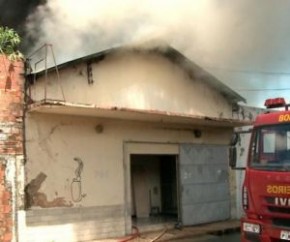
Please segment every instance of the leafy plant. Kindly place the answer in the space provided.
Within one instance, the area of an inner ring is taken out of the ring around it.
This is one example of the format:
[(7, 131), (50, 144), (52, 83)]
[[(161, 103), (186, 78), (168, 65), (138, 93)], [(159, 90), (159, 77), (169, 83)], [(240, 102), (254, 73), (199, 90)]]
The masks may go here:
[(23, 56), (19, 50), (19, 48), (18, 50), (21, 41), (20, 37), (17, 33), (16, 31), (7, 27), (1, 27), (0, 25), (0, 54), (4, 54), (8, 56), (9, 59), (15, 60), (19, 59), (23, 59)]

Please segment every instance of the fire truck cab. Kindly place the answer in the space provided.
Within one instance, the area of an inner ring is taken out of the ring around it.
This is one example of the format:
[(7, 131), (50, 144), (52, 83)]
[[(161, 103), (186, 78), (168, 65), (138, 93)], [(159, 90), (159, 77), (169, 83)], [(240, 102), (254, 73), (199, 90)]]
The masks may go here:
[[(245, 215), (241, 220), (241, 242), (267, 242), (290, 241), (290, 112), (283, 98), (272, 99), (266, 100), (265, 105), (268, 108), (277, 108), (284, 107), (283, 111), (279, 110), (258, 115), (253, 125), (248, 153), (247, 164), (245, 168), (245, 177), (242, 189), (242, 203)], [(236, 149), (233, 142), (230, 151), (230, 166), (236, 169)]]

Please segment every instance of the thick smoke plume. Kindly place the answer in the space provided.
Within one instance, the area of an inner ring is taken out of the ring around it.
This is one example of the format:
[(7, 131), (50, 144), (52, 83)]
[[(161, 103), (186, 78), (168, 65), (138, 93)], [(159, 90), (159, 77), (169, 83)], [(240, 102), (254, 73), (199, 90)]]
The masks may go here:
[[(25, 30), (21, 27), (21, 31), (25, 32), (25, 52), (29, 53), (45, 43), (51, 43), (59, 63), (115, 46), (148, 41), (154, 39), (161, 39), (176, 48), (189, 58), (215, 75), (235, 90), (254, 88), (282, 88), (289, 85), (290, 59), (289, 51), (290, 35), (289, 21), (290, 1), (286, 0), (275, 1), (269, 0), (233, 0), (146, 0), (142, 1), (128, 0), (81, 0), (50, 0), (46, 2), (38, 0), (31, 1), (27, 0), (9, 1), (0, 0), (0, 10), (4, 7), (10, 9), (6, 15), (10, 17), (9, 12), (20, 17), (15, 23), (17, 27), (22, 26), (25, 19)], [(272, 92), (244, 92), (239, 93), (246, 97), (250, 105), (261, 105), (264, 98), (271, 96)], [(22, 11), (15, 2), (21, 2), (21, 6), (27, 5)], [(11, 6), (15, 7), (12, 12)]]
[[(24, 47), (24, 43), (28, 43), (28, 39), (26, 33), (26, 25), (28, 16), (34, 13), (36, 10), (38, 6), (46, 4), (46, 0), (0, 0), (0, 8), (1, 12), (0, 17), (0, 25), (15, 29), (22, 37), (23, 39), (23, 47), (21, 48), (26, 48), (28, 47)], [(37, 38), (35, 35), (36, 39), (34, 40), (37, 40)], [(32, 40), (31, 38), (30, 41)]]
[(0, 0), (0, 7), (1, 11), (0, 20), (0, 24), (12, 28), (16, 29), (21, 32), (21, 27), (23, 28), (27, 18), (30, 14), (34, 12), (37, 7), (37, 6), (45, 4), (47, 2), (44, 0)]

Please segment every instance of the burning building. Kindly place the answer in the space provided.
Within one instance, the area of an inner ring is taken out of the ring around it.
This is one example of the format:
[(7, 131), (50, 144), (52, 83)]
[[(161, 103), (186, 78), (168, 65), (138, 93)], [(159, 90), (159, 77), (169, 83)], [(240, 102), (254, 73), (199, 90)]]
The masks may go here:
[(247, 120), (239, 120), (235, 114), (238, 102), (246, 100), (240, 96), (172, 47), (165, 45), (158, 47), (152, 45), (144, 47), (118, 47), (81, 58), (29, 75), (27, 79), (27, 110), (25, 118), (25, 132), (26, 162), (24, 166), (25, 172), (25, 238), (29, 241), (38, 241), (42, 237), (46, 241), (80, 241), (121, 236), (131, 233), (133, 224), (142, 231), (177, 225), (193, 225), (223, 220), (231, 218), (231, 195), (227, 157), (227, 149), (234, 127), (247, 123)]

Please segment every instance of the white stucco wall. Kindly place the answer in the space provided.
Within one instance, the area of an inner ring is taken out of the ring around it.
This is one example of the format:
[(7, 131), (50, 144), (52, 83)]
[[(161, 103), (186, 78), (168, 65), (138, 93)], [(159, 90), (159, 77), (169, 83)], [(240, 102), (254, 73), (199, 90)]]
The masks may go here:
[[(29, 114), (26, 120), (26, 146), (27, 152), (26, 175), (27, 184), (41, 172), (45, 173), (47, 177), (41, 186), (39, 191), (45, 193), (49, 202), (58, 197), (64, 197), (65, 201), (70, 202), (75, 206), (95, 206), (123, 204), (125, 199), (124, 155), (124, 141), (128, 142), (171, 143), (176, 145), (176, 150), (178, 150), (178, 143), (228, 144), (231, 136), (231, 129), (216, 129), (212, 128), (202, 129), (202, 138), (195, 138), (191, 130), (180, 127), (168, 128), (155, 124), (107, 120), (103, 120), (91, 118), (72, 116), (46, 115), (44, 114)], [(71, 193), (71, 184), (72, 180), (75, 176), (75, 170), (78, 164), (73, 160), (75, 156), (82, 159), (84, 166), (82, 176), (82, 193), (86, 195), (80, 203), (73, 203)], [(96, 133), (95, 126), (102, 123), (104, 129), (103, 133)]]
[[(72, 65), (60, 70), (60, 81), (58, 81), (55, 72), (49, 73), (46, 86), (47, 94), (47, 99), (63, 99), (61, 88), (62, 86), (66, 101), (72, 103), (95, 104), (101, 107), (121, 107), (148, 110), (153, 110), (173, 112), (185, 114), (200, 115), (215, 117), (232, 118), (232, 111), (231, 106), (227, 101), (218, 91), (213, 89), (203, 81), (190, 79), (189, 75), (178, 65), (163, 56), (151, 52), (121, 52), (106, 56), (105, 59), (97, 63), (93, 63), (93, 77), (94, 83), (89, 85), (87, 78), (87, 68), (86, 64)], [(45, 82), (43, 81), (46, 77), (42, 77), (37, 81), (36, 85), (32, 86), (32, 99), (35, 101), (44, 99)]]

